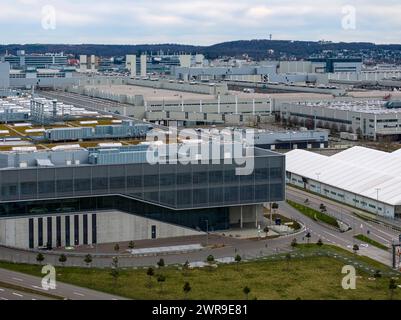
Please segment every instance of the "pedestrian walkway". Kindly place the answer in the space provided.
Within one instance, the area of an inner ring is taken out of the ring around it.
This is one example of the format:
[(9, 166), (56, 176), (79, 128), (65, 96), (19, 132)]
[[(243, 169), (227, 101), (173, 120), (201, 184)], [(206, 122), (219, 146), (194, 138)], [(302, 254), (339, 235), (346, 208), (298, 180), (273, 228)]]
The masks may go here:
[(203, 250), (203, 246), (200, 244), (193, 244), (191, 245), (170, 246), (168, 247), (160, 247), (148, 248), (136, 249), (126, 250), (129, 252), (133, 255), (136, 256), (152, 256), (160, 254), (185, 253)]

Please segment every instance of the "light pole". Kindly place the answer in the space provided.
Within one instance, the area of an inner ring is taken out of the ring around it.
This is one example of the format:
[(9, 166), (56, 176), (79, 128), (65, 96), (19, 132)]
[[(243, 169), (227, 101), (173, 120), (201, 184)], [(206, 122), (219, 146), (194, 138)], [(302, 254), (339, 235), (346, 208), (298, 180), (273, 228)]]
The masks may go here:
[(208, 238), (209, 234), (209, 224), (208, 220), (205, 220), (206, 224), (206, 237), (207, 235), (206, 240), (206, 245), (208, 248), (209, 242), (209, 236)]

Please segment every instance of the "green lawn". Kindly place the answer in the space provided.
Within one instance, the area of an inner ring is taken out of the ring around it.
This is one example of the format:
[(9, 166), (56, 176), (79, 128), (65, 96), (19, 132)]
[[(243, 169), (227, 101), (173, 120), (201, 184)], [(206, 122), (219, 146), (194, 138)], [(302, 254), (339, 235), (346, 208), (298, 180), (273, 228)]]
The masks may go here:
[[(300, 246), (295, 252), (306, 254), (305, 258), (293, 257), (289, 262), (281, 257), (276, 257), (272, 259), (240, 263), (239, 265), (221, 265), (216, 269), (194, 269), (185, 273), (177, 267), (166, 267), (161, 270), (155, 270), (155, 274), (152, 278), (152, 287), (148, 288), (149, 278), (146, 274), (146, 268), (121, 270), (120, 276), (115, 284), (109, 270), (74, 268), (57, 268), (57, 280), (123, 296), (135, 299), (184, 299), (183, 287), (185, 282), (189, 282), (192, 289), (188, 296), (189, 299), (209, 300), (220, 299), (244, 299), (243, 288), (247, 285), (251, 290), (250, 299), (268, 300), (277, 299), (293, 300), (298, 298), (315, 300), (322, 299), (334, 300), (377, 299), (389, 299), (389, 279), (387, 275), (376, 281), (368, 280), (372, 275), (358, 269), (357, 290), (344, 290), (341, 285), (343, 275), (341, 271), (345, 263), (335, 258), (324, 256), (307, 256), (309, 252), (317, 249), (316, 245)], [(388, 268), (367, 258), (363, 258), (341, 250), (324, 245), (323, 248), (357, 260), (362, 264), (369, 263), (371, 268), (375, 270), (379, 268), (385, 272), (389, 272)], [(0, 262), (0, 267), (11, 269), (35, 275), (41, 276), (40, 266), (20, 265)], [(163, 274), (166, 278), (162, 292), (156, 280), (158, 274)], [(401, 300), (401, 292), (397, 289), (393, 298)]]
[(363, 235), (359, 234), (361, 235), (357, 235), (353, 238), (355, 238), (364, 242), (371, 245), (384, 250), (389, 250), (389, 248), (382, 244), (364, 235)]
[(326, 223), (335, 227), (338, 228), (338, 224), (336, 219), (328, 215), (316, 210), (306, 206), (297, 203), (287, 199), (287, 203), (300, 212), (305, 215), (312, 219)]

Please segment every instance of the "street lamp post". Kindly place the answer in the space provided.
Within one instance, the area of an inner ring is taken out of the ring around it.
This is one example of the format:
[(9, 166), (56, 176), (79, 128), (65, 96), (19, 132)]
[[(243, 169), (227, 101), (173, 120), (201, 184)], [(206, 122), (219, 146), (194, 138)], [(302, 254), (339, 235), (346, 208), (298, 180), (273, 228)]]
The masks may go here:
[(209, 244), (209, 224), (208, 220), (205, 220), (206, 224), (206, 246), (210, 245)]

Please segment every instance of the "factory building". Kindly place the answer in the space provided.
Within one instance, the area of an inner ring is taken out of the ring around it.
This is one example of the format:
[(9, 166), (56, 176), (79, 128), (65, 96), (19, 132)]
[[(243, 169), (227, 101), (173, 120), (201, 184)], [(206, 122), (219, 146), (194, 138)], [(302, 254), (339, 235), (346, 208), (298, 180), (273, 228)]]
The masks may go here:
[(329, 140), (327, 131), (316, 131), (312, 130), (300, 131), (287, 131), (283, 132), (260, 130), (256, 130), (254, 136), (254, 143), (257, 147), (266, 149), (271, 150), (282, 150), (305, 149), (321, 149), (328, 148), (329, 144)]
[(99, 58), (94, 55), (80, 55), (79, 61), (80, 65), (80, 72), (96, 72), (99, 66)]
[(339, 100), (310, 102), (288, 103), (278, 103), (274, 104), (274, 111), (283, 119), (301, 124), (314, 127), (330, 129), (337, 132), (351, 132), (359, 135), (358, 136), (373, 140), (383, 139), (400, 140), (401, 136), (401, 108), (395, 108), (383, 101), (377, 100)]
[(24, 50), (19, 50), (16, 55), (6, 55), (1, 57), (1, 62), (9, 62), (11, 69), (25, 69), (29, 67), (34, 68), (48, 69), (51, 68), (60, 68), (68, 66), (68, 57), (62, 53), (34, 54), (26, 54)]
[(361, 73), (363, 64), (362, 58), (311, 58), (307, 60), (311, 61), (312, 72), (315, 73)]
[[(234, 160), (231, 164), (225, 161), (234, 154), (224, 145), (224, 152), (205, 161), (196, 152), (189, 155), (179, 152), (170, 156), (155, 164), (148, 162), (149, 145), (138, 146), (31, 152), (0, 152), (0, 244), (23, 248), (35, 248), (48, 245), (52, 247), (124, 241), (131, 239), (149, 239), (194, 234), (200, 230), (225, 230), (233, 226), (241, 227), (248, 223), (255, 227), (262, 221), (264, 203), (285, 200), (285, 156), (253, 147), (254, 155), (245, 158), (255, 164), (253, 170), (248, 175), (238, 175), (237, 169), (241, 167)], [(181, 145), (164, 145), (179, 151)], [(169, 161), (185, 157), (190, 162)], [(112, 237), (107, 236), (112, 230), (116, 231)]]
[(293, 150), (286, 154), (287, 183), (310, 191), (376, 215), (394, 219), (401, 217), (401, 155), (399, 151), (389, 153), (361, 147), (354, 147), (330, 157), (303, 150)]

